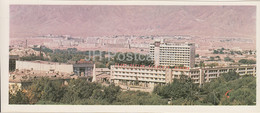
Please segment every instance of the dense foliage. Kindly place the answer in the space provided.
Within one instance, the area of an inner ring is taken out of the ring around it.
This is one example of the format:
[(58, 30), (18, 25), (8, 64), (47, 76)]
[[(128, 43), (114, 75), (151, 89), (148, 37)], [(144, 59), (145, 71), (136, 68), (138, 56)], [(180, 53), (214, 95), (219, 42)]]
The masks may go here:
[(171, 100), (172, 100), (172, 104), (177, 105), (190, 105), (197, 104), (199, 99), (199, 88), (197, 84), (194, 84), (190, 78), (185, 78), (185, 75), (181, 75), (180, 79), (174, 79), (172, 83), (162, 86), (156, 86), (154, 89), (153, 93), (154, 93), (163, 97), (163, 98), (167, 98)]
[(256, 64), (256, 60), (250, 59), (242, 59), (238, 61), (240, 62), (238, 63), (247, 64)]
[[(157, 105), (164, 105), (168, 104), (177, 105), (255, 105), (256, 99), (256, 77), (249, 75), (240, 76), (235, 72), (230, 72), (222, 75), (218, 78), (200, 87), (198, 84), (194, 84), (190, 78), (185, 78), (185, 76), (181, 76), (180, 79), (174, 79), (172, 83), (164, 85), (159, 85), (155, 87), (153, 93), (150, 93), (138, 91), (122, 91), (121, 88), (112, 84), (108, 86), (103, 86), (98, 83), (93, 83), (89, 82), (84, 79), (80, 79), (72, 80), (68, 81), (68, 85), (65, 85), (63, 80), (50, 80), (47, 78), (42, 78), (34, 81), (30, 84), (23, 84), (22, 90), (18, 91), (16, 95), (12, 94), (9, 94), (9, 104), (58, 104), (89, 105)], [(226, 94), (227, 91), (231, 91)]]
[[(69, 48), (66, 50), (62, 50), (58, 49), (52, 50), (45, 47), (46, 48), (42, 49), (43, 52), (51, 58), (49, 59), (41, 59), (42, 60), (48, 60), (48, 61), (64, 63), (79, 61), (80, 59), (84, 59), (95, 62), (97, 68), (105, 68), (105, 67), (109, 68), (111, 66), (109, 65), (120, 64), (131, 64), (144, 65), (148, 66), (149, 65), (153, 65), (153, 63), (149, 56), (141, 54), (129, 52), (123, 53), (119, 52), (115, 53), (103, 51), (95, 50), (97, 51), (79, 51), (75, 48)], [(20, 59), (24, 60), (30, 60), (28, 61), (35, 60), (41, 60), (39, 59), (42, 57), (37, 56), (33, 55), (23, 58)], [(34, 50), (39, 51), (39, 48), (34, 48)]]
[[(158, 94), (158, 95), (163, 97), (164, 98), (170, 98), (170, 100), (172, 100), (171, 104), (176, 105), (255, 105), (256, 99), (256, 78), (250, 75), (245, 75), (241, 77), (235, 72), (229, 72), (222, 75), (218, 78), (211, 82), (204, 84), (201, 88), (197, 87), (197, 85), (193, 83), (192, 83), (190, 78), (186, 79), (181, 78), (180, 80), (174, 80), (174, 82), (170, 84), (168, 84), (164, 86), (156, 86), (153, 93)], [(227, 95), (225, 95), (227, 91), (229, 91), (230, 90)]]
[(223, 48), (221, 49), (213, 50), (213, 54), (224, 54), (223, 50), (225, 49)]
[[(203, 88), (203, 92), (205, 96), (205, 97), (203, 100), (204, 103), (207, 103), (215, 105), (255, 105), (256, 99), (256, 81), (255, 77), (248, 75), (242, 76), (244, 77), (240, 77), (234, 72), (230, 72), (212, 82), (205, 84)], [(225, 94), (225, 93), (230, 90), (230, 91), (227, 96), (223, 94)], [(227, 97), (228, 95), (229, 97), (229, 98)]]
[(46, 47), (38, 48), (34, 47), (36, 48), (32, 48), (33, 50), (40, 51), (41, 50), (43, 52), (48, 53), (52, 53), (54, 51)]
[(139, 105), (162, 104), (167, 104), (167, 100), (162, 99), (157, 95), (144, 92), (136, 91), (126, 91), (122, 92), (120, 87), (112, 84), (108, 86), (102, 86), (101, 84), (89, 82), (83, 79), (70, 80), (68, 85), (64, 85), (62, 80), (50, 80), (47, 78), (42, 78), (34, 81), (30, 85), (26, 85), (26, 87), (23, 87), (22, 90), (18, 91), (16, 95), (9, 94), (9, 103), (12, 104), (58, 104), (91, 105), (95, 104), (100, 105), (119, 105), (123, 104), (128, 105), (134, 105), (138, 104)]
[(224, 61), (229, 62), (234, 62), (234, 60), (229, 57), (225, 57), (224, 60)]

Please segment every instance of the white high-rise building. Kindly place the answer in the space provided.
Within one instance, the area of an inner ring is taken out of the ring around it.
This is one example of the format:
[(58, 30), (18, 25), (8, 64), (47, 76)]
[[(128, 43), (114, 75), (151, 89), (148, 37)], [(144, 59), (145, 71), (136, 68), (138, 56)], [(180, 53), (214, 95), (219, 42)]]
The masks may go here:
[(157, 66), (161, 65), (162, 66), (181, 66), (190, 67), (194, 67), (195, 63), (195, 44), (193, 43), (165, 43), (162, 41), (155, 41), (154, 43), (150, 44), (150, 55), (153, 60), (154, 60), (154, 64)]

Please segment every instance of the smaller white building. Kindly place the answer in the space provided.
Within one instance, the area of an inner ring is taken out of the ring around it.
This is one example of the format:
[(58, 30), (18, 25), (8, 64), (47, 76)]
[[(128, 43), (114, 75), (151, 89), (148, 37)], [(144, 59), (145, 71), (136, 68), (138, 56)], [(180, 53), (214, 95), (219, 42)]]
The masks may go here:
[(16, 61), (16, 69), (21, 70), (25, 69), (28, 70), (46, 71), (60, 72), (67, 73), (72, 73), (73, 71), (73, 65), (71, 64), (57, 63), (53, 62), (41, 61)]

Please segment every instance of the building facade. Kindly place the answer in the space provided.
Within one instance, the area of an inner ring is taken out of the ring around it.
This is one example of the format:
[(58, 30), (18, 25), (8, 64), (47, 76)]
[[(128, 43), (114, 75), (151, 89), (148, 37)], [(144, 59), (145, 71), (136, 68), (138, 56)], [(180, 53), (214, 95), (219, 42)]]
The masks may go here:
[(36, 61), (16, 61), (15, 69), (20, 70), (24, 70), (39, 71), (49, 73), (62, 73), (73, 74), (80, 76), (91, 76), (93, 75), (93, 71), (94, 63), (89, 61), (82, 60), (72, 64), (62, 63), (53, 62), (43, 61), (38, 60)]
[(85, 61), (84, 59), (80, 59), (82, 60), (78, 61), (74, 64), (73, 65), (73, 71), (76, 75), (81, 76), (92, 76), (93, 74), (94, 63), (90, 61)]
[(47, 71), (45, 72), (55, 72), (72, 73), (73, 71), (73, 65), (69, 64), (61, 63), (52, 62), (44, 61), (37, 60), (39, 61), (16, 61), (16, 69), (21, 70), (25, 69), (28, 70)]
[(151, 57), (154, 61), (154, 64), (158, 66), (160, 65), (165, 66), (179, 66), (194, 67), (195, 63), (195, 44), (193, 43), (165, 43), (162, 41), (155, 41), (154, 43), (150, 44), (150, 49), (149, 53)]
[(16, 61), (19, 60), (19, 55), (9, 55), (9, 71), (15, 71), (16, 67)]
[(112, 66), (111, 67), (110, 78), (110, 82), (121, 85), (140, 85), (145, 87), (149, 87), (153, 88), (155, 85), (171, 83), (172, 82), (174, 78), (179, 79), (181, 75), (184, 75), (191, 78), (193, 82), (201, 85), (214, 79), (218, 78), (221, 74), (226, 73), (230, 71), (234, 71), (238, 73), (238, 74), (242, 76), (247, 74), (251, 75), (256, 76), (256, 68), (254, 65), (248, 66), (242, 66), (226, 67), (206, 68), (171, 68), (160, 66), (162, 67), (148, 67), (140, 66), (118, 65), (114, 65)]

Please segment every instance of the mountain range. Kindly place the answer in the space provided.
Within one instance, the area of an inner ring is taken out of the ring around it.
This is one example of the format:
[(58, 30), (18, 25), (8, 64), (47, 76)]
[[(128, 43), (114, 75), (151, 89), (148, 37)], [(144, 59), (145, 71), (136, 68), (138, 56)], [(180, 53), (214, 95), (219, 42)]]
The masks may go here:
[(256, 6), (180, 6), (164, 5), (152, 6), (142, 5), (138, 6), (120, 5), (10, 5), (10, 37), (19, 38), (51, 34), (60, 35), (69, 35), (82, 37), (101, 36), (126, 35), (188, 35), (214, 37), (237, 37), (256, 38)]

